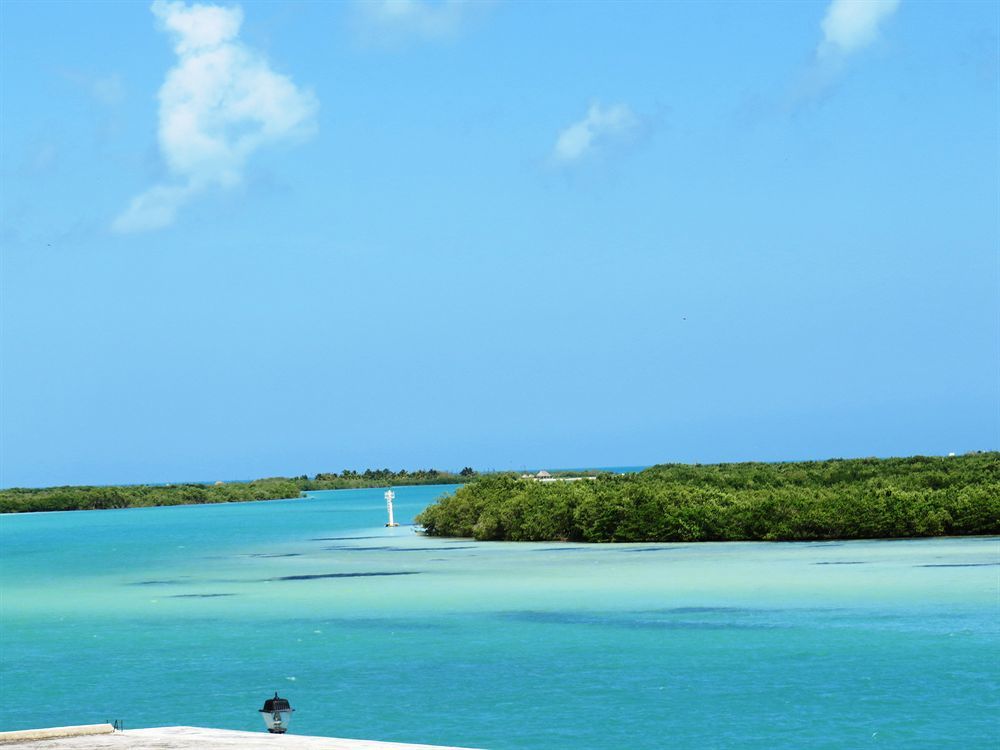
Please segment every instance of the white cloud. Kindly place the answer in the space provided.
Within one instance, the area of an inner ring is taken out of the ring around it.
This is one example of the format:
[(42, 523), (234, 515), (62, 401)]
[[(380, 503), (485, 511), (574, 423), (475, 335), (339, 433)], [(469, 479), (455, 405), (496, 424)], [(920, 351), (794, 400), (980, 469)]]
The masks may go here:
[(113, 230), (120, 233), (128, 233), (160, 229), (172, 224), (180, 207), (202, 188), (192, 181), (185, 184), (164, 184), (156, 185), (133, 198), (125, 211), (115, 219), (112, 225)]
[(899, 5), (899, 0), (832, 0), (821, 25), (824, 36), (817, 50), (817, 57), (822, 58), (850, 54), (870, 44), (877, 39), (880, 25), (896, 11)]
[(576, 162), (603, 143), (621, 139), (633, 133), (639, 124), (639, 120), (627, 105), (621, 104), (603, 107), (598, 103), (594, 103), (589, 108), (584, 118), (561, 131), (558, 136), (551, 156), (558, 162), (565, 163)]
[(210, 187), (231, 187), (241, 182), (247, 160), (259, 147), (311, 133), (318, 104), (313, 94), (298, 88), (288, 77), (272, 71), (265, 59), (238, 40), (243, 14), (240, 8), (156, 0), (150, 8), (162, 27), (172, 36), (178, 59), (159, 91), (159, 147), (171, 178), (133, 198), (129, 206), (111, 225), (116, 232), (131, 232), (161, 228), (172, 223), (179, 208), (197, 194)]
[(445, 38), (455, 35), (472, 19), (491, 5), (491, 0), (355, 0), (355, 14), (359, 32), (365, 41), (391, 45), (415, 38), (424, 40)]
[(814, 57), (810, 64), (803, 69), (791, 94), (790, 107), (796, 108), (819, 99), (826, 94), (839, 79), (851, 56), (877, 40), (882, 26), (898, 9), (901, 0), (831, 0), (821, 23), (822, 38), (816, 48)]

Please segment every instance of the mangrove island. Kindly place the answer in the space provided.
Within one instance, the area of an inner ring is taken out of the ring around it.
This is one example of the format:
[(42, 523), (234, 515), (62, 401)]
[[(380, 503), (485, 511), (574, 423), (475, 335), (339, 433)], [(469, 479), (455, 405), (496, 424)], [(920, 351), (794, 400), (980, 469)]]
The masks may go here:
[(949, 457), (872, 458), (781, 463), (734, 463), (710, 465), (662, 464), (634, 474), (600, 476), (586, 482), (540, 482), (510, 474), (480, 476), (424, 510), (416, 519), (428, 535), (475, 538), (481, 540), (606, 542), (782, 541), (1000, 534), (1000, 452), (979, 452)]

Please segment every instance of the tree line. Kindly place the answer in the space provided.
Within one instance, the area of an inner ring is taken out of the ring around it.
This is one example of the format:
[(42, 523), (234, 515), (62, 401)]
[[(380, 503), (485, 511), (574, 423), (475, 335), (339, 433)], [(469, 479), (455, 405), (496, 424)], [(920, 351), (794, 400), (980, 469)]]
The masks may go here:
[(507, 473), (480, 477), (428, 507), (415, 519), (431, 535), (510, 541), (673, 542), (757, 540), (776, 541), (1000, 534), (1000, 452), (984, 452), (951, 457), (874, 458), (783, 463), (739, 463), (708, 465), (662, 464), (631, 475), (602, 475), (593, 481), (540, 483)]
[(316, 490), (379, 487), (394, 485), (455, 484), (464, 482), (477, 475), (471, 467), (465, 467), (461, 472), (455, 473), (430, 469), (392, 471), (388, 469), (318, 473), (312, 478), (307, 476), (263, 478), (247, 482), (170, 484), (166, 485), (68, 486), (41, 488), (15, 488), (0, 490), (0, 513), (104, 509), (250, 501), (297, 498), (305, 491)]
[(311, 479), (305, 476), (299, 478), (303, 490), (374, 487), (395, 485), (452, 484), (464, 482), (478, 474), (470, 467), (466, 467), (457, 473), (427, 469), (393, 471), (389, 469), (366, 469), (363, 473), (346, 469), (339, 474), (335, 472), (318, 473)]

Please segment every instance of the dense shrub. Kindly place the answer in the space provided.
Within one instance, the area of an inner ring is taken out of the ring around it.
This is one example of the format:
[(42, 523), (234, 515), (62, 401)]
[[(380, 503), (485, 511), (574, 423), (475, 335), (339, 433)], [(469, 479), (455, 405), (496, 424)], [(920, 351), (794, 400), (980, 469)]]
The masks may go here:
[(302, 493), (296, 480), (279, 478), (256, 480), (251, 482), (210, 485), (195, 484), (114, 486), (75, 486), (35, 489), (16, 488), (0, 491), (0, 512), (16, 512), (101, 509), (247, 501), (299, 497)]
[(313, 479), (303, 476), (292, 478), (279, 477), (221, 484), (188, 484), (109, 486), (74, 486), (39, 488), (17, 488), (0, 490), (0, 513), (17, 512), (102, 509), (298, 498), (303, 491), (351, 488), (381, 487), (394, 485), (447, 484), (462, 483), (475, 476), (474, 470), (468, 467), (460, 475), (427, 468), (410, 472), (403, 470), (396, 472), (386, 469), (317, 474)]
[(416, 519), (430, 535), (474, 537), (478, 539), (521, 541), (554, 540), (600, 542), (772, 540), (799, 540), (1000, 534), (1000, 453), (992, 452), (950, 457), (875, 458), (770, 464), (756, 463), (705, 465), (663, 464), (632, 475), (603, 475), (591, 481), (542, 483), (509, 475), (482, 476), (424, 510)]

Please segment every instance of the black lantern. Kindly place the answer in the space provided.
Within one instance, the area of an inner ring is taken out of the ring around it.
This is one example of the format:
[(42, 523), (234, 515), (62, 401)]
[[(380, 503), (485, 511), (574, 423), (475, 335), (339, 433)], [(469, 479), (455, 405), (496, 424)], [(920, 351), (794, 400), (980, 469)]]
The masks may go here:
[(262, 709), (259, 710), (266, 725), (269, 733), (285, 733), (291, 718), (292, 709), (287, 699), (280, 698), (276, 691), (274, 697), (266, 700)]

